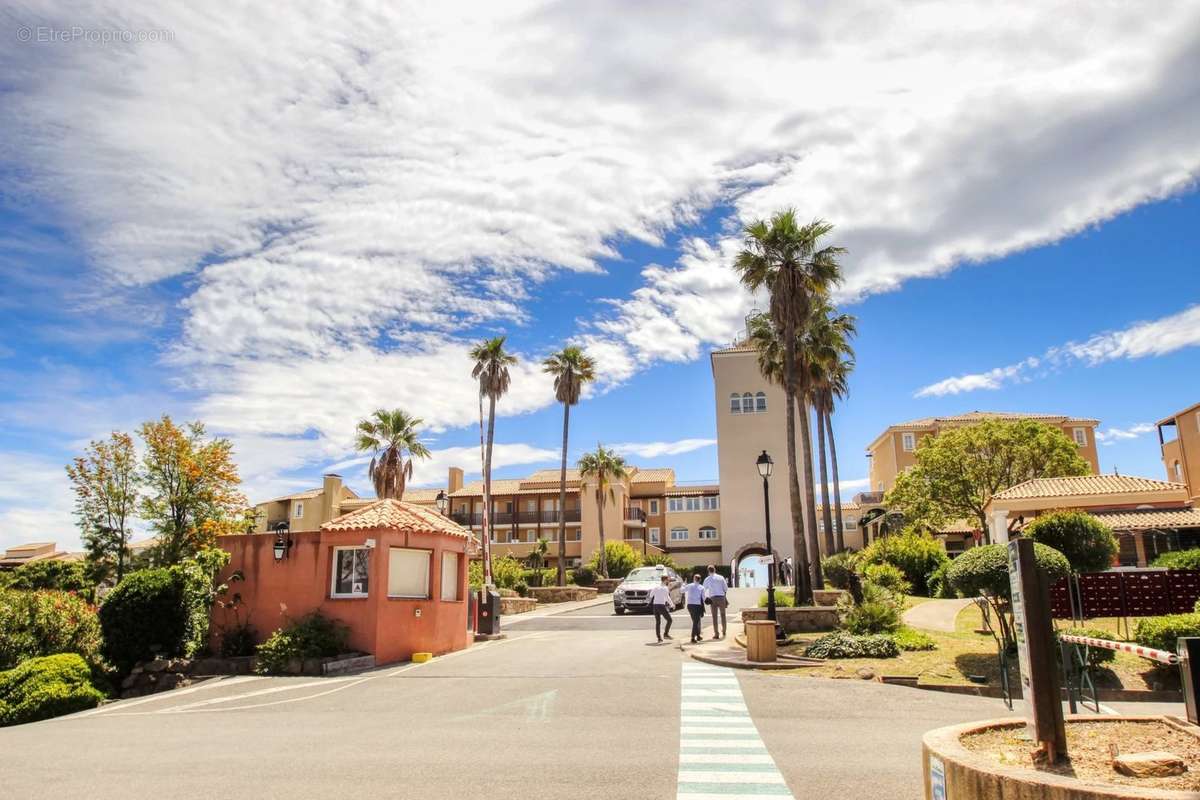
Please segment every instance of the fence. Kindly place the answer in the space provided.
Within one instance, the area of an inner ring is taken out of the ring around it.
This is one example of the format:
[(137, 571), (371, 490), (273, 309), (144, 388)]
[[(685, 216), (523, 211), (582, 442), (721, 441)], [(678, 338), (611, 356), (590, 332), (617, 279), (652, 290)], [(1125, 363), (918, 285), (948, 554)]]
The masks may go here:
[(1142, 569), (1087, 573), (1059, 580), (1050, 590), (1052, 615), (1056, 618), (1079, 620), (1101, 617), (1140, 617), (1191, 612), (1200, 596), (1200, 570), (1179, 570)]

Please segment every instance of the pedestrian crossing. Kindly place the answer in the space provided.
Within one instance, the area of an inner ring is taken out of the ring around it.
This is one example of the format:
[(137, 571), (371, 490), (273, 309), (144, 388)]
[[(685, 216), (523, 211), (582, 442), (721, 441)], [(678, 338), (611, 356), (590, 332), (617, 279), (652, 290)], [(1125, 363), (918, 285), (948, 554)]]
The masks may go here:
[(759, 800), (763, 798), (782, 798), (793, 800), (793, 796), (761, 739), (746, 706), (737, 678), (732, 670), (695, 662), (685, 662), (682, 667), (680, 748), (677, 793), (678, 800)]

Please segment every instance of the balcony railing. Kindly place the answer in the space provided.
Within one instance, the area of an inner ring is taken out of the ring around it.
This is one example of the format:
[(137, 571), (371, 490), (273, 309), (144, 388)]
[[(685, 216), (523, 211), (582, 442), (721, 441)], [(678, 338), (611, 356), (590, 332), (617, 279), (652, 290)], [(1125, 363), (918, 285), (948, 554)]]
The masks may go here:
[(646, 515), (643, 509), (635, 507), (626, 507), (624, 518), (628, 522), (644, 523), (646, 519)]
[[(543, 510), (540, 514), (542, 523), (556, 523), (560, 521), (560, 512), (556, 510)], [(562, 519), (567, 522), (579, 522), (581, 518), (580, 509), (574, 508), (568, 508), (561, 515)]]

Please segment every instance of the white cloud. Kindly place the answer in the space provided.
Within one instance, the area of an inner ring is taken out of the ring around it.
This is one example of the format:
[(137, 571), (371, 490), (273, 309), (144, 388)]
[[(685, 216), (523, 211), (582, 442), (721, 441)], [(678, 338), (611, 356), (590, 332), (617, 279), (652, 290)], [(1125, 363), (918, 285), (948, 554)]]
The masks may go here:
[[(538, 1), (287, 11), (254, 4), (213, 14), (195, 3), (163, 2), (144, 12), (103, 0), (82, 8), (37, 1), (6, 13), (14, 25), (171, 30), (171, 41), (131, 45), (17, 44), (0, 50), (6, 90), (0, 117), (11, 192), (29, 192), (52, 206), (116, 295), (174, 277), (180, 335), (167, 348), (182, 389), (199, 392), (196, 408), (219, 431), (260, 445), (283, 466), (342, 458), (354, 419), (377, 404), (406, 405), (436, 428), (469, 425), (474, 420), (475, 391), (456, 366), (467, 333), (535, 322), (530, 301), (556, 289), (551, 279), (563, 271), (593, 272), (627, 240), (659, 244), (715, 207), (731, 209), (719, 241), (685, 240), (677, 265), (644, 268), (640, 288), (600, 312), (582, 305), (579, 338), (599, 358), (609, 386), (654, 362), (690, 360), (734, 335), (751, 303), (727, 267), (741, 223), (789, 204), (838, 223), (834, 239), (849, 248), (844, 299), (1063, 237), (1193, 183), (1200, 160), (1200, 118), (1193, 100), (1200, 87), (1200, 9), (1184, 2), (1109, 7), (1101, 16), (1073, 3), (1019, 7), (961, 3), (883, 8), (848, 2), (798, 10), (794, 4), (759, 5), (753, 12), (715, 1), (691, 3), (686, 17), (668, 3), (585, 4)], [(544, 385), (522, 369), (501, 412), (522, 413), (546, 404)], [(247, 468), (264, 487), (283, 474), (268, 463)]]
[(1200, 345), (1200, 304), (1158, 320), (1139, 322), (1121, 330), (1097, 334), (1082, 342), (1073, 342), (1051, 348), (1041, 358), (1030, 357), (1016, 364), (983, 372), (952, 377), (923, 387), (915, 393), (916, 397), (951, 395), (983, 389), (998, 389), (1005, 385), (1031, 380), (1035, 376), (1030, 374), (1040, 366), (1056, 368), (1080, 361), (1092, 366), (1114, 360), (1166, 355), (1184, 348)]
[(1151, 432), (1155, 430), (1155, 425), (1150, 423), (1139, 423), (1124, 429), (1111, 427), (1103, 431), (1097, 431), (1095, 435), (1096, 440), (1105, 445), (1111, 445), (1120, 440), (1134, 439)]
[(651, 459), (667, 455), (677, 455), (716, 445), (716, 439), (690, 438), (670, 442), (620, 443), (612, 445), (612, 449), (623, 455), (633, 456), (639, 458)]
[(18, 452), (0, 453), (0, 545), (6, 547), (22, 543), (41, 541), (56, 541), (60, 550), (81, 550), (79, 534), (73, 515), (74, 496), (71, 492), (63, 464), (56, 463), (42, 456)]

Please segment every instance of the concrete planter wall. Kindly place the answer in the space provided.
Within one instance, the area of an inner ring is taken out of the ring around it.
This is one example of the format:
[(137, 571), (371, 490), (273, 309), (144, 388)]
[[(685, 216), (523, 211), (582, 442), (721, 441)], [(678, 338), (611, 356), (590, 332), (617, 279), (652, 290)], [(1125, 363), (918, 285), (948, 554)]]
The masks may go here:
[[(934, 797), (931, 784), (931, 758), (940, 761), (945, 781), (945, 800), (1090, 800), (1114, 800), (1121, 797), (1130, 800), (1198, 800), (1200, 793), (1187, 791), (1144, 788), (1121, 784), (1106, 785), (1021, 767), (1000, 765), (983, 755), (969, 750), (960, 743), (960, 737), (965, 734), (993, 729), (1022, 727), (1026, 722), (1020, 718), (1004, 718), (935, 729), (924, 735), (922, 759), (925, 799), (930, 800)], [(1079, 716), (1067, 717), (1068, 724), (1074, 721), (1094, 723), (1103, 722), (1163, 720), (1162, 717), (1138, 716)]]
[(624, 580), (621, 578), (597, 578), (595, 587), (600, 594), (610, 594), (614, 592), (616, 587)]
[(530, 597), (534, 598), (539, 603), (558, 603), (594, 599), (597, 595), (597, 589), (592, 587), (581, 587), (568, 585), (563, 587), (530, 587), (528, 591)]
[(828, 590), (823, 589), (813, 591), (815, 606), (830, 607), (836, 606), (841, 597), (850, 595), (847, 591), (838, 589)]
[[(837, 629), (839, 620), (835, 608), (815, 606), (813, 607), (777, 608), (777, 622), (786, 634), (831, 631)], [(763, 609), (743, 609), (742, 614), (743, 622), (767, 619), (767, 609)]]

